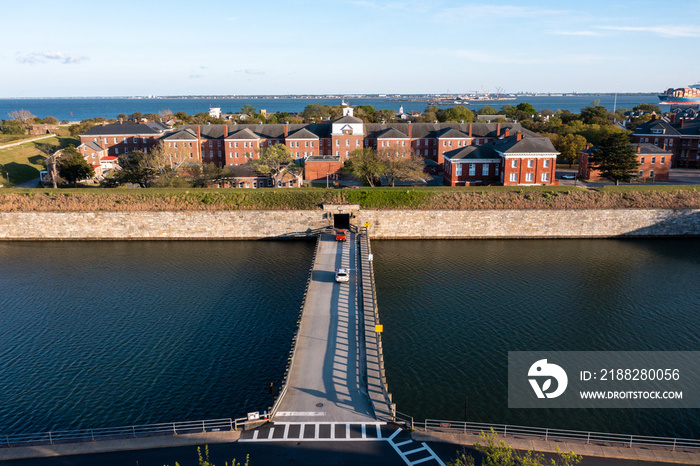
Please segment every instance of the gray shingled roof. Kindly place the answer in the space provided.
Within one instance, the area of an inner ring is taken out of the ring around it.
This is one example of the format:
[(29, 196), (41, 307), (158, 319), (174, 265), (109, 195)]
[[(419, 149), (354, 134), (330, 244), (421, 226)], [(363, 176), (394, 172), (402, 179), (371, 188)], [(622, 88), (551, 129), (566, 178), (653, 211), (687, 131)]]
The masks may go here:
[(166, 130), (157, 125), (138, 123), (128, 121), (128, 122), (108, 124), (106, 125), (98, 125), (83, 133), (83, 135), (90, 136), (122, 136), (135, 135), (156, 135), (161, 134)]
[(458, 149), (448, 151), (443, 154), (446, 159), (453, 160), (491, 159), (500, 159), (500, 155), (495, 151), (492, 143), (479, 146), (472, 145)]
[(437, 137), (440, 138), (467, 138), (469, 134), (463, 133), (463, 132), (453, 128), (445, 128), (441, 130), (438, 133)]
[(173, 133), (168, 134), (161, 139), (165, 140), (196, 140), (196, 134), (190, 129), (181, 130)]
[(332, 122), (333, 123), (362, 123), (364, 122), (360, 119), (353, 116), (347, 115), (345, 116), (340, 118)]
[(392, 127), (387, 128), (376, 136), (377, 139), (408, 139), (408, 135)]
[(487, 145), (492, 145), (494, 149), (501, 153), (508, 154), (541, 153), (547, 153), (558, 154), (550, 139), (546, 137), (533, 137), (523, 138), (519, 142), (515, 136), (510, 136), (510, 137), (493, 141)]
[(230, 139), (248, 140), (255, 139), (260, 139), (260, 136), (256, 134), (249, 128), (244, 128), (240, 130), (228, 135), (225, 139), (229, 140)]
[(638, 153), (643, 154), (658, 154), (671, 156), (672, 152), (661, 148), (653, 144), (649, 143), (632, 143), (632, 145)]
[(84, 145), (88, 147), (92, 150), (96, 152), (100, 152), (105, 150), (97, 143), (93, 141), (90, 141), (88, 142), (80, 145)]
[(658, 136), (660, 133), (652, 133), (652, 130), (664, 130), (663, 135), (677, 135), (681, 134), (674, 126), (664, 119), (659, 119), (647, 122), (638, 126), (633, 134), (640, 135), (642, 134), (647, 135), (651, 135)]
[(287, 139), (319, 139), (319, 136), (318, 136), (307, 129), (306, 128), (302, 128), (288, 135)]

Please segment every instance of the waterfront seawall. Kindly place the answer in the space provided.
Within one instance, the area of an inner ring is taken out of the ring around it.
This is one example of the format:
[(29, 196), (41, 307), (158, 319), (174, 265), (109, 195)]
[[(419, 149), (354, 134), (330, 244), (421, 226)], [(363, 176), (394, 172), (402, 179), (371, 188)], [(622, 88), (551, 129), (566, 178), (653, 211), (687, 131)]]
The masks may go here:
[[(354, 210), (337, 206), (335, 213), (349, 213), (353, 215), (352, 223), (359, 225), (369, 222), (369, 235), (375, 239), (426, 239), (511, 238), (600, 238), (626, 236), (700, 236), (700, 209), (630, 209), (542, 210)], [(327, 211), (318, 210), (296, 211), (248, 211), (76, 212), (0, 212), (0, 240), (238, 240), (274, 238), (290, 238), (313, 234), (320, 228), (332, 226), (333, 218)]]

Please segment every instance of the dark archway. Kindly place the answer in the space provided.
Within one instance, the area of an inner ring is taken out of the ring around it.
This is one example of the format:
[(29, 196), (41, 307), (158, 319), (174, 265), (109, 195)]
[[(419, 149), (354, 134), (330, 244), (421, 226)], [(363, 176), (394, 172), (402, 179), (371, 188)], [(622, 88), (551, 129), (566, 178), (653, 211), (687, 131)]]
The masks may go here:
[(334, 226), (335, 228), (344, 229), (349, 229), (350, 227), (350, 214), (334, 214), (333, 219), (334, 217)]

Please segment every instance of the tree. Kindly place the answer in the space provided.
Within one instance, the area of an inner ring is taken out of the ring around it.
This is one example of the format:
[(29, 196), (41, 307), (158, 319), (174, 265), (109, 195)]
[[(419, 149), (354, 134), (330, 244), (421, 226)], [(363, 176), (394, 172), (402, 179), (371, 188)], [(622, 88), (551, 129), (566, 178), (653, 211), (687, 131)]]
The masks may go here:
[[(580, 455), (576, 455), (573, 451), (566, 453), (561, 452), (558, 446), (556, 450), (557, 454), (556, 458), (547, 459), (544, 454), (530, 450), (523, 453), (519, 452), (499, 438), (496, 432), (492, 428), (489, 434), (480, 431), (479, 437), (486, 443), (482, 445), (479, 441), (474, 445), (482, 457), (480, 464), (483, 466), (575, 466), (584, 458)], [(457, 457), (455, 461), (448, 463), (449, 466), (473, 466), (476, 464), (473, 457), (467, 455), (465, 451), (457, 452)]]
[(259, 158), (251, 160), (250, 162), (257, 172), (262, 175), (269, 176), (274, 178), (287, 165), (293, 161), (294, 157), (293, 153), (284, 144), (277, 144), (257, 150)]
[(162, 147), (157, 147), (149, 152), (137, 151), (130, 152), (119, 156), (119, 163), (121, 170), (117, 171), (112, 179), (116, 184), (135, 183), (144, 188), (150, 187), (156, 181), (158, 177), (169, 172), (170, 168), (170, 161)]
[(380, 177), (384, 175), (385, 165), (375, 150), (371, 148), (360, 148), (351, 152), (349, 158), (345, 163), (345, 171), (350, 173), (354, 178), (365, 181), (370, 186), (374, 186), (379, 183)]
[(93, 166), (89, 164), (79, 152), (72, 145), (62, 150), (62, 153), (58, 159), (59, 175), (64, 179), (75, 186), (77, 185), (77, 181), (85, 179), (92, 178), (95, 174)]
[(560, 152), (560, 157), (563, 159), (568, 160), (570, 168), (578, 156), (579, 152), (585, 148), (587, 144), (587, 140), (583, 136), (576, 134), (568, 134), (551, 140), (556, 150)]
[(8, 117), (12, 120), (13, 120), (21, 122), (25, 122), (30, 119), (35, 117), (32, 113), (26, 110), (20, 109), (22, 110), (18, 110), (14, 111), (8, 113)]
[(463, 106), (455, 106), (447, 108), (440, 116), (441, 116), (440, 121), (445, 122), (472, 122), (475, 120), (474, 113), (470, 110)]
[(537, 112), (535, 108), (529, 103), (525, 102), (521, 102), (516, 106), (516, 110), (524, 112), (531, 116), (533, 116), (537, 114)]
[(634, 146), (630, 144), (627, 133), (611, 133), (600, 145), (596, 146), (591, 155), (591, 165), (600, 171), (602, 175), (615, 181), (616, 185), (619, 185), (619, 181), (629, 181), (636, 176), (639, 166), (636, 153)]
[(383, 174), (387, 177), (387, 181), (394, 187), (396, 181), (424, 181), (426, 176), (423, 170), (424, 166), (424, 162), (422, 158), (417, 156), (412, 148), (398, 147), (391, 147), (381, 149), (378, 154), (381, 161), (384, 165)]
[(257, 110), (253, 106), (249, 104), (246, 104), (240, 108), (240, 113), (250, 115), (256, 114)]
[(608, 115), (607, 109), (602, 106), (596, 105), (594, 106), (590, 106), (583, 108), (580, 114), (580, 117), (583, 122), (587, 124), (597, 124), (602, 125), (609, 124)]
[(330, 107), (326, 105), (320, 104), (308, 104), (301, 113), (301, 117), (303, 118), (305, 122), (321, 121), (330, 118)]
[(662, 113), (661, 112), (661, 108), (658, 105), (646, 103), (642, 103), (637, 105), (632, 109), (633, 111), (654, 112), (658, 114)]
[(125, 113), (121, 113), (117, 115), (117, 118), (122, 120), (126, 120), (127, 119), (127, 115)]
[(130, 114), (128, 117), (129, 120), (141, 120), (143, 116), (144, 115), (140, 112), (137, 112)]
[(480, 115), (496, 115), (498, 114), (498, 110), (490, 106), (485, 106), (478, 110), (477, 109), (477, 114)]

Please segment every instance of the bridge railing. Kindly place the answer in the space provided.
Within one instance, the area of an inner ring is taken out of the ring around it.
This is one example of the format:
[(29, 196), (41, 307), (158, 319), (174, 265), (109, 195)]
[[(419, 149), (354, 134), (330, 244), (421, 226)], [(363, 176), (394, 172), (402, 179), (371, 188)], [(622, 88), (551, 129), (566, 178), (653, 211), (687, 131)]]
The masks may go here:
[(415, 422), (416, 428), (422, 428), (426, 431), (454, 431), (477, 434), (481, 432), (488, 433), (492, 430), (502, 437), (534, 437), (544, 441), (553, 440), (564, 440), (589, 444), (594, 443), (609, 445), (615, 445), (631, 447), (664, 447), (674, 451), (678, 449), (700, 449), (700, 440), (680, 438), (660, 437), (594, 432), (571, 430), (496, 424), (480, 423), (427, 419), (423, 422)]
[(66, 430), (35, 433), (17, 434), (0, 434), (0, 447), (10, 447), (44, 445), (50, 444), (122, 439), (129, 438), (139, 438), (159, 436), (188, 434), (208, 432), (233, 431), (250, 427), (257, 426), (260, 422), (252, 422), (245, 418), (222, 418), (224, 419), (202, 420), (112, 427), (102, 428)]

